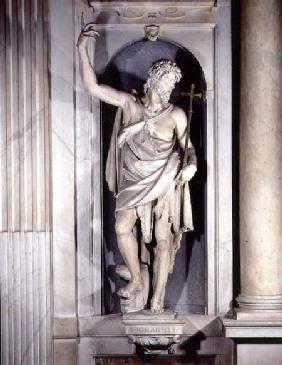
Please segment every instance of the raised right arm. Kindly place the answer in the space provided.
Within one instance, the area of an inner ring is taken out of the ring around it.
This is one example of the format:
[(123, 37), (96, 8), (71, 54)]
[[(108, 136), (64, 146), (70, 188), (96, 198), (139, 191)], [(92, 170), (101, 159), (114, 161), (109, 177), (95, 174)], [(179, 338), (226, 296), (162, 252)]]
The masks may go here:
[(94, 24), (88, 24), (82, 31), (78, 39), (78, 44), (77, 42), (80, 64), (81, 74), (83, 85), (87, 92), (91, 95), (107, 103), (120, 107), (125, 108), (127, 104), (134, 100), (134, 97), (130, 94), (120, 91), (103, 84), (99, 85), (97, 79), (95, 72), (90, 62), (88, 53), (87, 48), (87, 43), (89, 38), (97, 39), (96, 38), (100, 34), (94, 30)]

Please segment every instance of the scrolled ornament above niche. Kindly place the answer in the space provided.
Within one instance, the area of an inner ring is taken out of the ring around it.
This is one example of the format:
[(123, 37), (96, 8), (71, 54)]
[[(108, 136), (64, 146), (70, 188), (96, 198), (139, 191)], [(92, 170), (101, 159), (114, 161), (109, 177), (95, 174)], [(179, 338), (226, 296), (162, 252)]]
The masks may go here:
[(178, 19), (186, 16), (187, 12), (187, 11), (182, 10), (181, 8), (175, 7), (168, 7), (158, 13), (162, 16), (162, 17), (174, 19)]
[(216, 8), (214, 5), (214, 1), (191, 1), (187, 2), (181, 1), (177, 1), (173, 4), (163, 1), (145, 2), (131, 1), (133, 2), (123, 1), (113, 1), (115, 2), (108, 1), (104, 2), (98, 1), (90, 1), (90, 4), (94, 11), (95, 20), (93, 21), (98, 25), (117, 24), (148, 24), (152, 23), (159, 24), (168, 24), (179, 23), (194, 26), (198, 24), (214, 25), (216, 18)]
[(146, 13), (145, 10), (144, 10), (139, 7), (125, 7), (121, 13), (121, 17), (126, 18), (132, 19), (136, 19), (144, 17)]

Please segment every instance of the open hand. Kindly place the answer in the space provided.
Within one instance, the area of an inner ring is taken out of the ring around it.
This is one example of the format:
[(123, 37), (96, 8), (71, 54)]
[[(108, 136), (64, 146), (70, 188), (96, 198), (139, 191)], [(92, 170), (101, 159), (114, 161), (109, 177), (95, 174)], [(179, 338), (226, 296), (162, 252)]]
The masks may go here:
[(95, 28), (96, 25), (94, 23), (90, 23), (86, 25), (85, 25), (80, 34), (77, 42), (77, 46), (80, 47), (85, 46), (87, 42), (88, 39), (91, 38), (95, 40), (100, 36), (99, 32), (96, 31)]

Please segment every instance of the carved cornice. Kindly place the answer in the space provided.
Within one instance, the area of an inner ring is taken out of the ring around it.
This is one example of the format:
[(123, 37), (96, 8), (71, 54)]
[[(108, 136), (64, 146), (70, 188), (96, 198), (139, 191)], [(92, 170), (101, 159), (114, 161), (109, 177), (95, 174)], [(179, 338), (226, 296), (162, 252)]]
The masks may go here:
[(150, 3), (133, 1), (129, 2), (121, 1), (123, 2), (110, 2), (90, 1), (90, 4), (94, 10), (94, 22), (99, 25), (116, 24), (176, 24), (214, 24), (216, 21), (216, 8), (214, 5), (214, 1), (199, 1), (195, 2), (191, 1), (187, 2), (182, 1), (176, 2), (155, 1)]

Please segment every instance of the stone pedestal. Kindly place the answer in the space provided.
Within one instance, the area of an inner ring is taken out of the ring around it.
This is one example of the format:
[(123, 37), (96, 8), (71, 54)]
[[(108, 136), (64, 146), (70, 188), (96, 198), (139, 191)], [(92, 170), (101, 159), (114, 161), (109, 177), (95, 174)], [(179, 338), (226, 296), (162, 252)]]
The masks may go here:
[(125, 326), (125, 332), (128, 337), (130, 342), (136, 345), (137, 350), (146, 353), (160, 353), (164, 352), (173, 353), (173, 344), (179, 343), (180, 337), (183, 333), (183, 329), (185, 322), (183, 319), (179, 318), (175, 312), (167, 311), (160, 314), (154, 314), (149, 310), (143, 310), (138, 312), (125, 314), (123, 316), (123, 322)]
[(261, 319), (275, 317), (282, 317), (282, 247), (281, 243), (282, 229), (282, 152), (281, 112), (282, 80), (281, 49), (282, 41), (281, 18), (281, 0), (262, 1), (244, 0), (242, 4), (241, 65), (241, 97), (240, 144), (240, 228), (241, 280), (241, 293), (237, 300), (239, 304), (237, 319)]
[[(207, 315), (190, 315), (182, 313), (176, 315), (172, 312), (166, 312), (160, 315), (155, 316), (148, 312), (132, 313), (121, 316), (120, 314), (114, 315), (83, 317), (79, 317), (79, 329), (80, 337), (78, 343), (78, 359), (77, 363), (80, 365), (92, 365), (98, 363), (99, 358), (104, 358), (119, 359), (122, 364), (130, 362), (132, 358), (137, 359), (136, 352), (136, 345), (129, 342), (133, 340), (132, 335), (137, 339), (144, 338), (148, 340), (156, 337), (158, 339), (173, 336), (179, 336), (179, 342), (169, 347), (170, 351), (174, 351), (175, 356), (170, 359), (177, 359), (177, 356), (182, 356), (182, 361), (188, 357), (195, 359), (196, 363), (202, 363), (201, 359), (205, 364), (207, 359), (211, 359), (217, 363), (224, 365), (232, 365), (232, 340), (224, 338), (222, 323), (219, 317)], [(155, 349), (158, 353), (162, 352), (161, 357), (155, 357), (155, 350), (153, 353), (155, 359), (161, 364), (163, 359), (167, 357), (168, 348), (164, 346), (160, 348), (149, 346), (150, 354)], [(152, 357), (145, 357), (138, 357), (151, 365)], [(138, 344), (138, 349), (144, 351)], [(120, 360), (125, 357), (124, 363)], [(159, 317), (158, 322), (155, 317)]]

